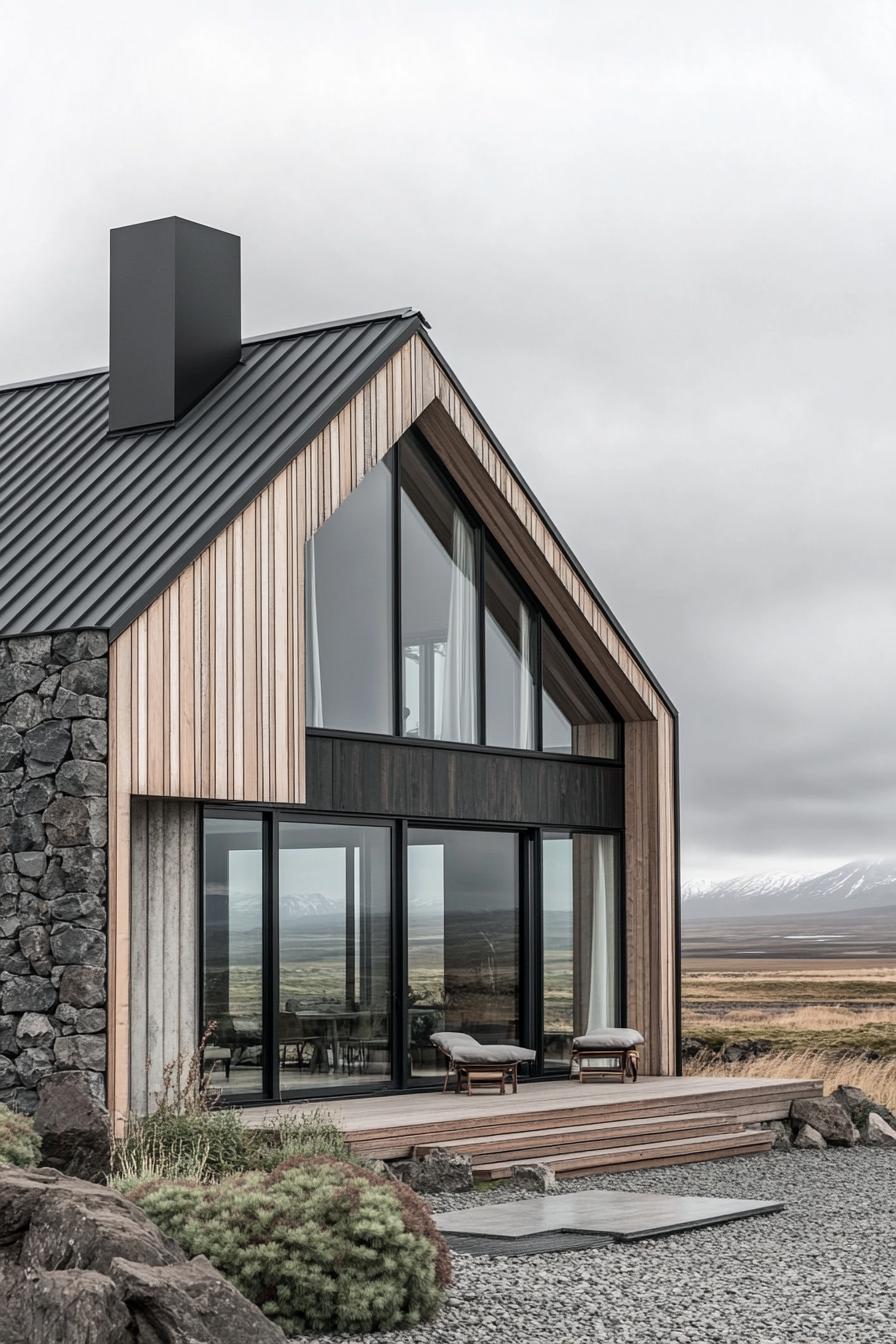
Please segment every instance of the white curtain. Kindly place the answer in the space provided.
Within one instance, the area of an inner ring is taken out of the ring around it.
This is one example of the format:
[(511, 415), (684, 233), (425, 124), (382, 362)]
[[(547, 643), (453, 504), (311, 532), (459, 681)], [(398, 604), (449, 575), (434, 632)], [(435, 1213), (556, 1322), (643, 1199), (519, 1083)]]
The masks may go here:
[(475, 552), (472, 530), (456, 509), (453, 518), (452, 543), (452, 570), (448, 626), (446, 643), (441, 738), (446, 741), (471, 742), (476, 741), (477, 657), (477, 595), (474, 581), (475, 567)]
[(521, 600), (519, 604), (520, 649), (519, 658), (519, 717), (516, 746), (524, 750), (534, 750), (534, 703), (532, 641), (532, 623), (528, 606)]
[(610, 835), (594, 836), (594, 861), (592, 873), (592, 917), (587, 1027), (588, 1033), (614, 1025), (616, 992), (615, 981), (615, 933), (616, 887), (615, 838)]
[(306, 719), (309, 727), (319, 728), (324, 726), (317, 601), (315, 536), (308, 539), (306, 547), (305, 597), (306, 603), (306, 636), (307, 646), (305, 651), (307, 672), (306, 679)]

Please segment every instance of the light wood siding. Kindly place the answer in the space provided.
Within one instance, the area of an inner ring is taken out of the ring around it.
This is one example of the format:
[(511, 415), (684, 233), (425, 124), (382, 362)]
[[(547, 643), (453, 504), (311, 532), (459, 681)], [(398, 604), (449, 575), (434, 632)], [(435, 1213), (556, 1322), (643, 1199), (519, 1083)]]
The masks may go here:
[[(629, 958), (629, 1021), (640, 1026), (648, 999), (652, 1018), (644, 1064), (648, 1072), (674, 1071), (675, 873), (671, 715), (635, 655), (611, 624), (542, 515), (423, 338), (416, 334), (184, 572), (113, 642), (110, 654), (110, 985), (110, 1093), (113, 1108), (124, 1109), (127, 1091), (129, 930), (128, 871), (130, 796), (141, 795), (295, 803), (304, 802), (303, 544), (414, 421), (419, 425), (496, 537), (623, 717), (644, 726), (644, 732), (626, 733), (626, 787), (633, 811), (627, 826), (627, 854), (634, 845), (626, 893), (641, 959)], [(648, 822), (638, 810), (652, 796)]]
[(195, 804), (176, 800), (134, 799), (131, 815), (130, 915), (129, 1109), (141, 1113), (151, 1109), (161, 1088), (165, 1065), (181, 1056), (185, 1059), (194, 1051), (197, 1038), (197, 935), (198, 811)]

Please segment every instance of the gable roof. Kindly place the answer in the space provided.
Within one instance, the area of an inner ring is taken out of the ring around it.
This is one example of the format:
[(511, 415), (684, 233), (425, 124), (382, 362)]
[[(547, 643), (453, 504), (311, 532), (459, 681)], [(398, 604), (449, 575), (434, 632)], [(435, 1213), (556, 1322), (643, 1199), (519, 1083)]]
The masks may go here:
[(108, 370), (97, 370), (0, 389), (0, 637), (91, 626), (117, 635), (337, 413), (410, 336), (427, 325), (420, 312), (409, 308), (245, 340), (240, 362), (201, 402), (172, 426), (140, 433), (108, 434)]

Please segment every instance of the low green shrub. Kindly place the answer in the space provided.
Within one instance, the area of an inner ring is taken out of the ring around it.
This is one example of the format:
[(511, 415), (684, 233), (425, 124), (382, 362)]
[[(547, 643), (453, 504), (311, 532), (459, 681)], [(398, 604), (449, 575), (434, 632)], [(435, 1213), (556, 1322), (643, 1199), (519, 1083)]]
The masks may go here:
[(41, 1157), (41, 1141), (35, 1131), (31, 1118), (12, 1110), (4, 1104), (0, 1103), (0, 1164), (8, 1164), (23, 1167), (37, 1166)]
[(425, 1204), (411, 1189), (354, 1165), (324, 1157), (291, 1158), (268, 1173), (255, 1172), (226, 1178), (216, 1185), (193, 1182), (153, 1183), (131, 1190), (130, 1197), (191, 1255), (203, 1254), (246, 1296), (282, 1327), (288, 1336), (313, 1331), (363, 1333), (415, 1325), (432, 1317), (450, 1280), (450, 1256)]

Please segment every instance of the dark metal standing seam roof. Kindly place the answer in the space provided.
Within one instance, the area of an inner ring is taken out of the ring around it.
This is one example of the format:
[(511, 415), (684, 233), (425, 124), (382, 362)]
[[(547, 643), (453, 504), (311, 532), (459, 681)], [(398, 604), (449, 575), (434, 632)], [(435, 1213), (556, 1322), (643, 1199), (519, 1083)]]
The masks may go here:
[(407, 309), (245, 342), (240, 363), (176, 425), (132, 434), (108, 434), (108, 372), (103, 370), (0, 390), (0, 636), (96, 627), (117, 635), (239, 512), (425, 322), (418, 311)]

